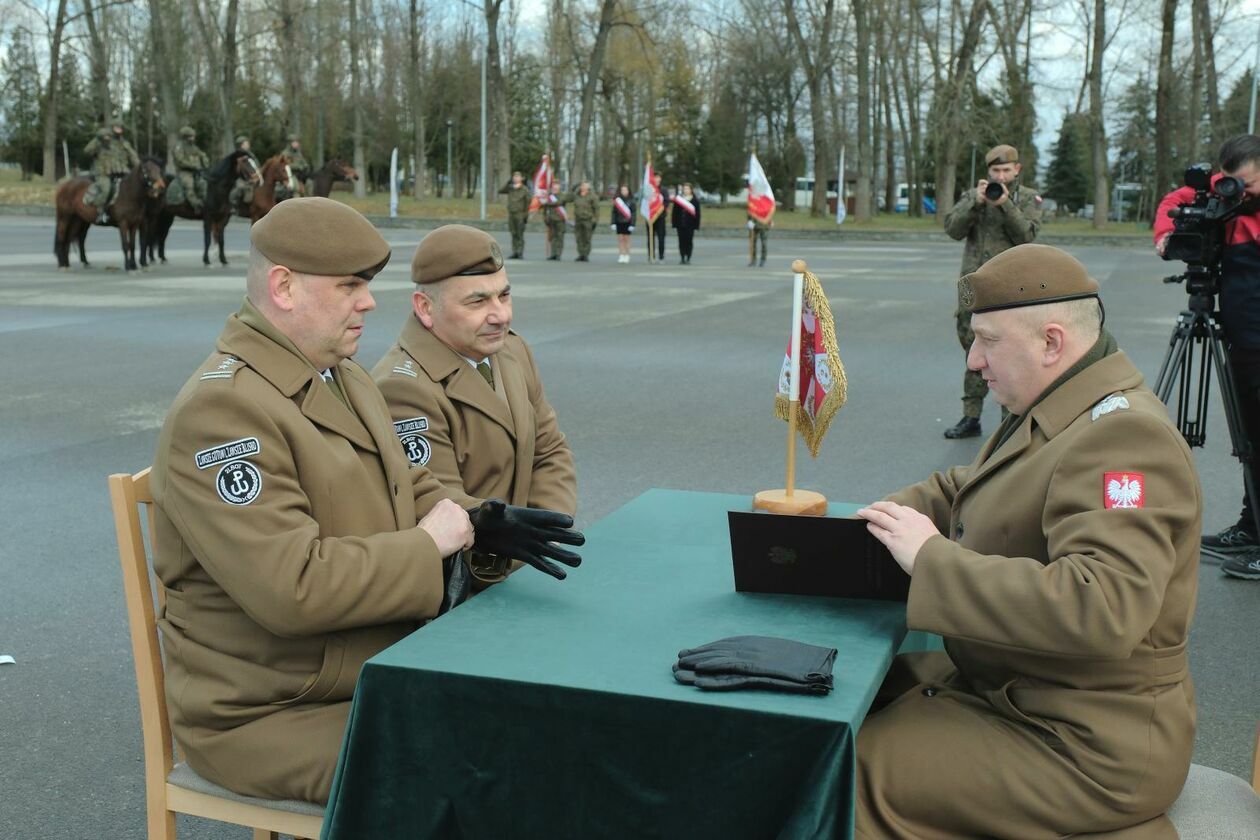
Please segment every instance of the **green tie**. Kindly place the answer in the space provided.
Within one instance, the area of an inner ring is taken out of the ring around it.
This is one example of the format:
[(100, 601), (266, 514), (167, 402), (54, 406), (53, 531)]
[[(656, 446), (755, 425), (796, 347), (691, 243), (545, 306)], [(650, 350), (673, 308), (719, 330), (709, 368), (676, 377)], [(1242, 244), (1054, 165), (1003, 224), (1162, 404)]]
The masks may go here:
[(483, 361), (476, 365), (476, 369), (492, 390), (495, 388), (493, 373), (490, 365), (487, 361)]

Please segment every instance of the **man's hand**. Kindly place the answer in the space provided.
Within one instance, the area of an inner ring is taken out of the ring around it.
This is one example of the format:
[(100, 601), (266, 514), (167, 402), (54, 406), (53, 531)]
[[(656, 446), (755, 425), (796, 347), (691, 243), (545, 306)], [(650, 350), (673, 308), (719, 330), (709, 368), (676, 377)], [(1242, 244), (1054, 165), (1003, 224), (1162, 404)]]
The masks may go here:
[(985, 179), (981, 179), (977, 182), (976, 193), (976, 203), (987, 203), (987, 199), (985, 192), (989, 182)]
[(579, 554), (560, 547), (557, 543), (578, 546), (584, 545), (584, 535), (572, 529), (573, 518), (563, 513), (542, 509), (512, 506), (492, 498), (471, 511), (471, 519), (475, 532), (474, 547), (479, 551), (491, 555), (518, 559), (558, 579), (564, 579), (567, 574), (557, 563), (576, 568), (582, 562)]
[(426, 531), (433, 539), (442, 557), (448, 557), (463, 549), (470, 548), (473, 543), (473, 528), (468, 514), (456, 503), (448, 499), (442, 499), (422, 518), (417, 527)]
[(925, 542), (931, 537), (940, 534), (933, 522), (926, 516), (912, 508), (887, 501), (879, 501), (859, 510), (855, 513), (868, 522), (867, 530), (888, 548), (893, 557), (903, 570), (912, 575), (916, 557)]
[(1155, 243), (1155, 250), (1158, 255), (1162, 257), (1164, 256), (1168, 240), (1171, 234), (1165, 234)]

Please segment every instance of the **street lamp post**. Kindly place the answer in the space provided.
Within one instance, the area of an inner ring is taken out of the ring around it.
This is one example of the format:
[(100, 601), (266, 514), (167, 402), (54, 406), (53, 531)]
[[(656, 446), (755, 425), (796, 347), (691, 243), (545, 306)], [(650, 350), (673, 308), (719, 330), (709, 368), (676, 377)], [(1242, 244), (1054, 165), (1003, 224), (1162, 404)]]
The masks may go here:
[(453, 120), (448, 118), (446, 122), (447, 134), (447, 156), (446, 189), (448, 192), (449, 197), (453, 197), (452, 178), (452, 132)]

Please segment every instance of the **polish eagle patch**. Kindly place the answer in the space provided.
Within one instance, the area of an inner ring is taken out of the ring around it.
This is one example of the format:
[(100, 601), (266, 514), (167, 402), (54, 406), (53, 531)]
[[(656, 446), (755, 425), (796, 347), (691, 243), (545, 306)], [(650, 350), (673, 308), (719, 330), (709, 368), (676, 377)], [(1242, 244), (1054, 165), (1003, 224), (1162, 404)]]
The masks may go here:
[(1103, 481), (1104, 489), (1104, 509), (1121, 508), (1144, 508), (1145, 495), (1144, 474), (1136, 472), (1105, 472)]

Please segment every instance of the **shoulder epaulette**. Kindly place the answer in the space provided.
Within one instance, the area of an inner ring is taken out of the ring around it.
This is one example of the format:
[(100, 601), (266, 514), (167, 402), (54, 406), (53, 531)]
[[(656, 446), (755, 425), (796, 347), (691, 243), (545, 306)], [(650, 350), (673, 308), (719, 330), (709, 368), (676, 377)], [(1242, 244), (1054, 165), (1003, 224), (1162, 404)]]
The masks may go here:
[(243, 362), (231, 355), (224, 355), (217, 363), (212, 359), (208, 368), (198, 378), (203, 381), (210, 380), (231, 380), (239, 370), (245, 366)]

